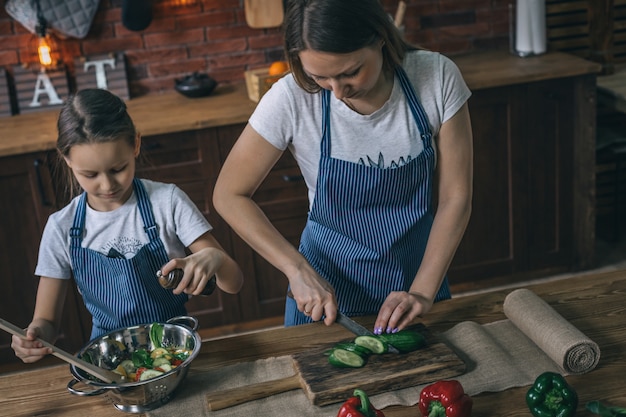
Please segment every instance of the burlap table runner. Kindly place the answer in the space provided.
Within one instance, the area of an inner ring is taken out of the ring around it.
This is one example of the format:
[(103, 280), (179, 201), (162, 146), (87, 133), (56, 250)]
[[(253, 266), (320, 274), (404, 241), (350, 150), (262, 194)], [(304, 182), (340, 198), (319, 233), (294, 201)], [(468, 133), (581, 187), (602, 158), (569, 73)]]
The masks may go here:
[[(469, 321), (462, 322), (440, 336), (467, 363), (467, 372), (457, 378), (462, 384), (468, 394), (473, 395), (483, 392), (497, 392), (513, 387), (530, 385), (539, 374), (546, 371), (558, 372), (562, 374), (589, 372), (596, 367), (600, 356), (599, 346), (583, 334), (531, 291), (524, 289), (512, 291), (505, 299), (504, 312), (508, 319), (484, 325)], [(294, 373), (291, 357), (284, 356), (233, 365), (204, 372), (194, 370), (193, 365), (186, 379), (178, 388), (175, 397), (167, 404), (149, 413), (150, 417), (169, 417), (173, 415), (229, 417), (256, 415), (269, 415), (313, 417), (335, 417), (340, 404), (318, 407), (311, 404), (302, 390), (295, 390), (221, 410), (212, 412), (207, 409), (206, 393), (239, 387), (245, 390), (245, 385), (288, 377)], [(371, 396), (372, 403), (379, 409), (394, 405), (413, 405), (417, 403), (423, 385)]]

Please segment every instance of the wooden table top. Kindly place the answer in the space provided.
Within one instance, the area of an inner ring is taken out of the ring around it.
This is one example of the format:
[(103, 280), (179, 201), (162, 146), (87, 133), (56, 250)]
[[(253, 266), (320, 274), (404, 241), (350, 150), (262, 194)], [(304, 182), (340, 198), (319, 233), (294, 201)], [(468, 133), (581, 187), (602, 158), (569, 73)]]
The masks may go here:
[[(246, 122), (256, 106), (249, 98), (244, 84), (219, 85), (214, 93), (207, 97), (192, 99), (187, 98), (174, 91), (162, 94), (139, 97), (127, 101), (129, 113), (135, 122), (138, 129), (144, 136), (163, 134), (242, 123)], [(600, 65), (569, 54), (555, 52), (528, 58), (521, 58), (504, 51), (482, 52), (451, 57), (459, 67), (470, 89), (475, 90), (536, 81), (598, 73), (602, 69)], [(55, 149), (56, 139), (56, 122), (59, 109), (0, 118), (0, 157)]]
[[(626, 271), (586, 275), (528, 286), (560, 314), (600, 346), (601, 356), (598, 367), (587, 374), (568, 376), (567, 380), (578, 392), (580, 399), (577, 416), (594, 416), (584, 408), (587, 401), (598, 400), (625, 408), (624, 377), (626, 373)], [(72, 377), (66, 364), (29, 371), (0, 375), (0, 409), (3, 415), (19, 416), (52, 416), (101, 417), (124, 414), (117, 411), (102, 396), (80, 397), (70, 394), (65, 387)], [(242, 335), (204, 341), (200, 355), (192, 362), (191, 370), (198, 372), (243, 361), (286, 355), (349, 337), (349, 333), (340, 326), (325, 327), (321, 322), (308, 325), (274, 329)], [(432, 331), (442, 332), (462, 321), (471, 320), (482, 324), (504, 319), (502, 304), (510, 289), (460, 297), (438, 303), (423, 321)], [(517, 417), (530, 415), (525, 403), (526, 386), (495, 393), (484, 393), (474, 397), (474, 416)], [(394, 407), (384, 409), (386, 417), (414, 417), (420, 415), (416, 407)], [(373, 316), (359, 320), (366, 325), (373, 325)]]

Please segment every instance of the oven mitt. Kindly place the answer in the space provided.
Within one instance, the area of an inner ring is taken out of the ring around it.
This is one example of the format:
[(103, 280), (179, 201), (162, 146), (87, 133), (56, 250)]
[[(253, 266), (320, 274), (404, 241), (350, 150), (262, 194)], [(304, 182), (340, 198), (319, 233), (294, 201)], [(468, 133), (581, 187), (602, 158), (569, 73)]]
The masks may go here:
[(151, 0), (122, 0), (122, 24), (128, 29), (134, 31), (142, 31), (148, 27), (152, 20)]
[[(42, 13), (49, 27), (56, 33), (63, 37), (72, 37), (80, 39), (84, 38), (88, 33), (99, 4), (99, 0), (39, 0)], [(7, 0), (5, 4), (5, 10), (10, 16), (19, 22), (28, 30), (34, 34), (37, 24), (37, 8), (35, 0)]]

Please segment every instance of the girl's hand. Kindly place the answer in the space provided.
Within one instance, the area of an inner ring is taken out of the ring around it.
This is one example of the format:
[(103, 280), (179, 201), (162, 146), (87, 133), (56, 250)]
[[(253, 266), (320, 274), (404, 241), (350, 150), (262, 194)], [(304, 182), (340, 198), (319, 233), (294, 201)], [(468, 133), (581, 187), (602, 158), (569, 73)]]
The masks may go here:
[(379, 312), (374, 327), (374, 334), (389, 333), (394, 333), (405, 328), (417, 317), (426, 313), (431, 309), (433, 302), (430, 298), (415, 292), (394, 291), (388, 295)]
[(179, 294), (184, 293), (192, 295), (200, 295), (208, 282), (213, 275), (217, 274), (219, 270), (224, 262), (225, 254), (222, 250), (214, 247), (206, 247), (184, 258), (176, 258), (171, 260), (162, 267), (161, 271), (163, 275), (167, 275), (176, 268), (184, 270), (183, 278), (176, 288), (172, 289), (174, 294)]
[(32, 363), (42, 359), (45, 356), (53, 352), (49, 347), (44, 347), (42, 343), (35, 339), (43, 337), (40, 327), (33, 327), (26, 328), (26, 339), (13, 335), (11, 346), (15, 352), (15, 355), (25, 363)]

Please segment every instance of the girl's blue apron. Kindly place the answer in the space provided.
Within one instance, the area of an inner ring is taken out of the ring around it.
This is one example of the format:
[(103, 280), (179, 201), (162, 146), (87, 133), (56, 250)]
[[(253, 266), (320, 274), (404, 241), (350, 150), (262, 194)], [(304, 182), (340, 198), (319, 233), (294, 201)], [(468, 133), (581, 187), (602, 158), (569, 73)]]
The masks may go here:
[(186, 294), (175, 295), (169, 290), (163, 289), (158, 282), (155, 274), (169, 259), (155, 223), (151, 203), (144, 187), (139, 179), (134, 179), (133, 186), (145, 230), (149, 238), (149, 243), (142, 247), (132, 259), (110, 257), (101, 253), (81, 246), (86, 212), (86, 193), (82, 194), (76, 210), (73, 225), (70, 231), (71, 241), (71, 259), (74, 278), (88, 310), (92, 315), (92, 331), (91, 340), (118, 328), (159, 321), (163, 322), (173, 317), (186, 314), (185, 304), (188, 299)]
[[(432, 145), (432, 135), (427, 117), (405, 72), (400, 68), (396, 72), (420, 132), (424, 150), (406, 165), (393, 169), (381, 169), (331, 158), (330, 106), (330, 91), (322, 90), (322, 106), (323, 110), (321, 152), (316, 194), (302, 237), (299, 250), (317, 272), (333, 286), (340, 311), (349, 316), (376, 315), (391, 291), (407, 291), (413, 282), (423, 257), (433, 220), (432, 199), (432, 184), (435, 157)], [(287, 296), (285, 318), (285, 326), (308, 323), (312, 320), (297, 310), (296, 302)], [(451, 298), (446, 277), (434, 301)]]

